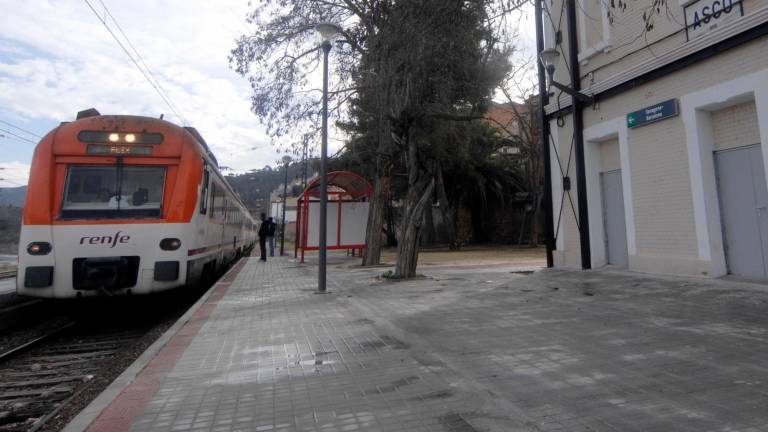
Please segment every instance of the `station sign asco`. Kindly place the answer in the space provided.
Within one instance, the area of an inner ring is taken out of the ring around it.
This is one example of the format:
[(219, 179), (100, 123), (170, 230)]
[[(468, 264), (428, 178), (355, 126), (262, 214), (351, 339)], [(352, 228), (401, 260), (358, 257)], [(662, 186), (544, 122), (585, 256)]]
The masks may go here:
[(678, 108), (677, 99), (671, 99), (627, 114), (627, 127), (631, 129), (678, 115)]
[(743, 0), (696, 0), (687, 4), (684, 8), (686, 39), (688, 41), (703, 35), (743, 16), (744, 15), (743, 4)]

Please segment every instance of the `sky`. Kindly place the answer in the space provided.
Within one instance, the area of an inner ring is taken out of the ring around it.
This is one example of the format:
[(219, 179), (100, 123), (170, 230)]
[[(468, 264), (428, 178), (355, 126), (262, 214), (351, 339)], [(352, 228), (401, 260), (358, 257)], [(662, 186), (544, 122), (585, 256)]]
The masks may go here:
[[(0, 188), (26, 185), (34, 147), (39, 139), (63, 121), (73, 121), (77, 112), (92, 107), (104, 114), (126, 114), (165, 118), (173, 123), (194, 126), (204, 137), (218, 158), (220, 165), (239, 173), (275, 164), (283, 156), (271, 144), (259, 120), (250, 110), (250, 87), (247, 80), (230, 69), (227, 57), (238, 36), (250, 31), (244, 17), (249, 9), (247, 0), (122, 0), (0, 0), (0, 180)], [(104, 20), (131, 53), (130, 47), (120, 33), (120, 28), (151, 71), (151, 75), (186, 121), (177, 116), (112, 37), (100, 19)], [(532, 18), (524, 24), (523, 47), (529, 49), (534, 45)], [(342, 143), (330, 141), (329, 154), (333, 153)], [(93, 14), (89, 2), (99, 15)]]

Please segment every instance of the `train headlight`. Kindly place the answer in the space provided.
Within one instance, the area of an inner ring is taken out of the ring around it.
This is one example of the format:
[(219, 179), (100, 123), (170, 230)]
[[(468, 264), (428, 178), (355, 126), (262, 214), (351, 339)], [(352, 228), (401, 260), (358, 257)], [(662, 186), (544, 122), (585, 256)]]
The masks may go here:
[(160, 244), (160, 248), (163, 250), (171, 251), (176, 250), (181, 246), (181, 242), (179, 239), (175, 238), (166, 238), (161, 240)]
[(27, 247), (27, 252), (31, 255), (46, 255), (51, 252), (52, 248), (51, 244), (47, 242), (31, 242)]
[(163, 134), (155, 132), (143, 132), (95, 131), (83, 130), (78, 133), (78, 138), (81, 142), (88, 143), (118, 143), (135, 144), (158, 145), (162, 143), (164, 139)]

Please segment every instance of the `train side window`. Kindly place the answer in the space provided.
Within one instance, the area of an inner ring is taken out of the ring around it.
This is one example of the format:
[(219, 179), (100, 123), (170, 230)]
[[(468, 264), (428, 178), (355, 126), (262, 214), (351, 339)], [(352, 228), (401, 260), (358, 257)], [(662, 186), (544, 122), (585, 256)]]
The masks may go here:
[(223, 220), (224, 211), (223, 204), (224, 206), (223, 198), (220, 192), (221, 192), (219, 188), (217, 188), (216, 205), (217, 210), (216, 212), (216, 216), (217, 220)]
[(210, 212), (210, 216), (211, 218), (215, 218), (216, 214), (216, 194), (217, 190), (215, 182), (211, 182), (210, 187), (210, 201), (209, 206), (211, 210)]
[(208, 209), (208, 201), (209, 179), (209, 171), (206, 169), (204, 169), (203, 176), (202, 187), (200, 199), (200, 214), (206, 214)]

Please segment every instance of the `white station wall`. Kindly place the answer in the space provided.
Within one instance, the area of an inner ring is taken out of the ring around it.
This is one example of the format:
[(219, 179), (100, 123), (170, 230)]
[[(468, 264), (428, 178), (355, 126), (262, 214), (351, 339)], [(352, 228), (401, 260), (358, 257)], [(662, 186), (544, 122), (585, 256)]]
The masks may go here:
[[(343, 202), (342, 209), (341, 245), (357, 245), (365, 243), (365, 236), (369, 207), (369, 202)], [(309, 202), (309, 208), (307, 242), (307, 247), (318, 247), (319, 243), (319, 226), (320, 202)], [(327, 245), (330, 247), (335, 246), (339, 246), (338, 239), (338, 202), (329, 201), (327, 211)]]

